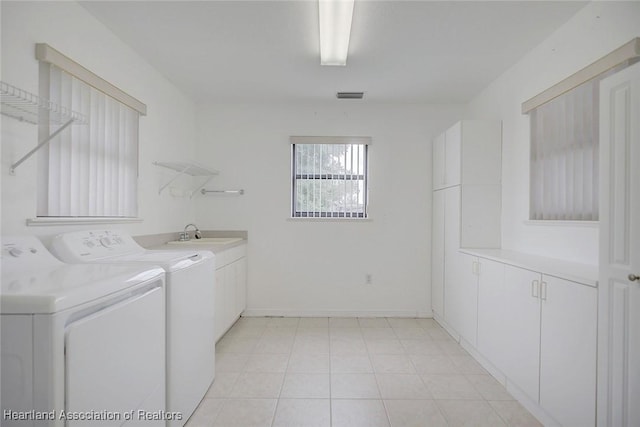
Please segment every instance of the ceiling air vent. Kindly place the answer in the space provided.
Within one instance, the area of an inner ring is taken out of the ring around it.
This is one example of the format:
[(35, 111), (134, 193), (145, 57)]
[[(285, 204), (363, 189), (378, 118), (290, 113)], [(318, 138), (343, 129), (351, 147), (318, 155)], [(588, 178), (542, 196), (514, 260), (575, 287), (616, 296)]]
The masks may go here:
[(364, 92), (337, 92), (337, 95), (336, 95), (338, 99), (362, 99), (364, 94)]

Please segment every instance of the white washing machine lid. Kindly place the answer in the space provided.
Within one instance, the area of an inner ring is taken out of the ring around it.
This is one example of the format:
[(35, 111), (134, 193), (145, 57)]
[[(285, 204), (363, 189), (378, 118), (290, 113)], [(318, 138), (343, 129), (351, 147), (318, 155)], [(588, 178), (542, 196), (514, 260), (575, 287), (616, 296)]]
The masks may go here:
[(108, 296), (146, 282), (163, 278), (164, 270), (157, 266), (92, 264), (93, 265), (69, 265), (56, 260), (35, 237), (20, 237), (16, 238), (2, 237), (2, 278), (0, 290), (0, 313), (5, 314), (48, 314), (57, 312)]
[(209, 251), (193, 250), (175, 251), (153, 250), (148, 250), (141, 253), (131, 254), (102, 260), (102, 262), (133, 263), (139, 263), (157, 265), (161, 267), (168, 273), (185, 268), (188, 268), (194, 265), (214, 259), (214, 254)]
[(147, 250), (136, 243), (132, 237), (123, 231), (115, 230), (88, 230), (61, 234), (54, 237), (51, 247), (52, 252), (60, 259), (65, 262), (74, 264), (79, 263), (143, 263), (149, 265), (159, 265), (168, 273), (188, 267), (198, 263), (214, 259), (213, 253), (206, 250), (189, 249), (168, 251), (162, 250)]
[(89, 265), (63, 265), (57, 268), (41, 269), (21, 274), (2, 276), (2, 282), (0, 296), (0, 313), (5, 314), (47, 314), (59, 312), (130, 288), (148, 281), (157, 280), (164, 276), (164, 270), (158, 267), (142, 267), (101, 264)]

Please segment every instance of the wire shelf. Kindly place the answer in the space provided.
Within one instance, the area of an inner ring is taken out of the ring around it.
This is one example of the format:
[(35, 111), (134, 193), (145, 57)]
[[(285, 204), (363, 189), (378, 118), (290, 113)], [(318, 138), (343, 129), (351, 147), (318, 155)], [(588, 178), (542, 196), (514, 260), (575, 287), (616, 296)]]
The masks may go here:
[(57, 125), (61, 125), (71, 120), (75, 124), (86, 124), (87, 120), (86, 116), (48, 100), (4, 82), (0, 81), (0, 113), (18, 120), (33, 124), (38, 124), (41, 114), (48, 114), (49, 122)]
[(219, 172), (192, 162), (154, 162), (154, 165), (161, 167), (167, 168), (178, 172), (192, 176), (210, 176), (217, 175)]
[(177, 172), (171, 179), (159, 188), (159, 194), (180, 176), (185, 175), (200, 177), (206, 177), (206, 179), (199, 185), (190, 191), (190, 197), (193, 197), (194, 194), (208, 183), (213, 177), (219, 173), (218, 171), (190, 162), (154, 162), (153, 164), (157, 166), (170, 169)]

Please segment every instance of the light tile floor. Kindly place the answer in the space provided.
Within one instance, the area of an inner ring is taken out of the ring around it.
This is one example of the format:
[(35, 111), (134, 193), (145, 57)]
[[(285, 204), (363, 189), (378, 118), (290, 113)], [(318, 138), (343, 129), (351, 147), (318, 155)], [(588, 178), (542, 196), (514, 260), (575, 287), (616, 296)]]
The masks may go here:
[(432, 319), (375, 318), (241, 318), (216, 345), (216, 379), (186, 427), (214, 426), (289, 427), (345, 427), (510, 426), (517, 427), (542, 426), (521, 405)]

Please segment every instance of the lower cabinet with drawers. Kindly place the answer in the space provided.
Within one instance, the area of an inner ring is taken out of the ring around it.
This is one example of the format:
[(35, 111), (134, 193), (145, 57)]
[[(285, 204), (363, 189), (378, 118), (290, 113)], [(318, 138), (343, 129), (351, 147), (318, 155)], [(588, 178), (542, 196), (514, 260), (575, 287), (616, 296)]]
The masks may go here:
[[(574, 427), (594, 426), (596, 422), (597, 289), (591, 270), (583, 276), (571, 273), (580, 270), (580, 266), (571, 265), (566, 269), (571, 274), (556, 274), (563, 267), (548, 270), (539, 266), (552, 265), (551, 260), (494, 250), (473, 250), (463, 254), (461, 268), (469, 271), (457, 273), (456, 278), (468, 282), (458, 286), (466, 290), (464, 294), (454, 292), (455, 299), (463, 299), (463, 307), (472, 307), (461, 320), (444, 317), (448, 327), (461, 337), (461, 343), (493, 374), (504, 382), (508, 390), (547, 425)], [(483, 251), (491, 255), (491, 259), (481, 256)], [(463, 330), (455, 331), (455, 325), (463, 326)], [(445, 300), (449, 295), (445, 288)]]

